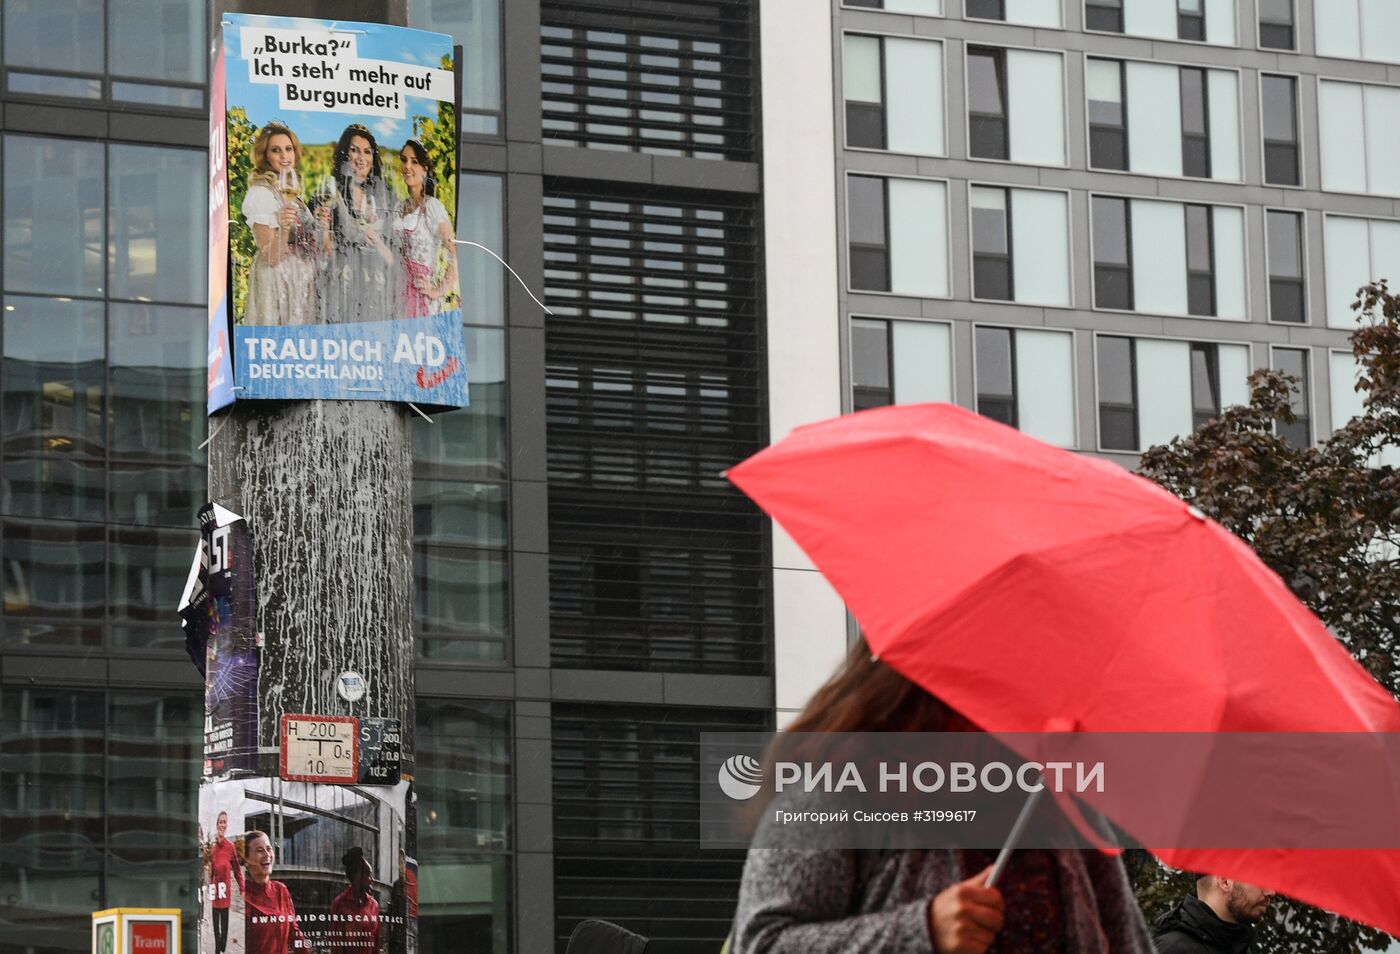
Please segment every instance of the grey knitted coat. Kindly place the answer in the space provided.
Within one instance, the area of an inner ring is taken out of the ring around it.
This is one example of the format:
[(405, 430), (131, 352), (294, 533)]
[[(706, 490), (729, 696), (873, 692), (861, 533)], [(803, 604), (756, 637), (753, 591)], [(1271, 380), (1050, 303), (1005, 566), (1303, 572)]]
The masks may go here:
[[(761, 825), (747, 857), (736, 916), (732, 954), (896, 954), (933, 951), (927, 914), (930, 900), (943, 889), (980, 871), (985, 859), (968, 852), (949, 850), (868, 851), (763, 847), (766, 825)], [(1058, 917), (1066, 937), (1048, 950), (1070, 954), (1149, 954), (1154, 950), (1120, 861), (1093, 851), (1062, 850), (1050, 853), (1062, 906)], [(1004, 883), (1008, 921), (1017, 916), (1012, 878)], [(1014, 954), (1044, 954), (1022, 949)]]

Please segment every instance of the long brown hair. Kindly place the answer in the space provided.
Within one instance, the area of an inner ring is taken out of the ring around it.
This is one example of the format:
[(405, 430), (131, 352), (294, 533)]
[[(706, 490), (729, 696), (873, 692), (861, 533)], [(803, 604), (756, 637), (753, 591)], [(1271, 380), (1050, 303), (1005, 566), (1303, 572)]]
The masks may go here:
[(853, 644), (840, 668), (813, 696), (797, 719), (785, 730), (790, 733), (835, 732), (937, 732), (956, 728), (951, 723), (963, 721), (941, 700), (873, 656), (863, 636)]
[[(815, 733), (920, 732), (964, 731), (977, 728), (935, 696), (872, 655), (863, 636), (851, 646), (841, 666), (812, 697), (796, 720), (785, 729), (783, 735)], [(795, 745), (780, 735), (770, 745), (763, 764), (763, 783), (759, 795), (740, 812), (741, 825), (751, 835), (774, 795), (772, 783), (777, 750), (781, 749), (786, 759), (798, 758), (805, 751), (814, 749), (828, 760), (843, 750), (805, 739)], [(850, 752), (848, 757), (859, 758), (858, 753)]]

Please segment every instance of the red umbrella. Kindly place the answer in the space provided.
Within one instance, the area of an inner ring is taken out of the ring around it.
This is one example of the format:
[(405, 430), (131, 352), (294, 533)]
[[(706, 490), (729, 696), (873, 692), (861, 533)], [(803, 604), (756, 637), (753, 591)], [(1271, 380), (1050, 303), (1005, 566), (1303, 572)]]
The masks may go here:
[[(1400, 732), (1400, 708), (1244, 543), (1168, 492), (1108, 461), (1066, 452), (953, 405), (929, 404), (882, 408), (804, 427), (729, 471), (727, 476), (783, 526), (844, 598), (876, 655), (991, 732)], [(1157, 852), (1171, 864), (1257, 883), (1400, 934), (1400, 851), (1174, 849)]]

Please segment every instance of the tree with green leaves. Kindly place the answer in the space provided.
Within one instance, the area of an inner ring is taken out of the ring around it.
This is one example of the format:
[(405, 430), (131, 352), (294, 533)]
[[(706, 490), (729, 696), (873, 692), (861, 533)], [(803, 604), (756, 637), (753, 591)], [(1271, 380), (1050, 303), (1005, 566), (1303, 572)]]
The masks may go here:
[[(1400, 299), (1382, 282), (1362, 288), (1355, 306), (1362, 320), (1350, 339), (1360, 371), (1356, 385), (1365, 411), (1312, 448), (1293, 447), (1276, 433), (1276, 422), (1294, 422), (1290, 398), (1297, 381), (1274, 371), (1260, 370), (1250, 376), (1250, 404), (1232, 407), (1194, 433), (1145, 452), (1140, 473), (1193, 504), (1246, 542), (1329, 628), (1360, 664), (1395, 696), (1400, 689), (1400, 470), (1380, 462), (1386, 448), (1400, 448)], [(1250, 951), (1260, 954), (1338, 954), (1387, 948), (1389, 935), (1280, 897), (1272, 907)], [(1142, 858), (1136, 881), (1139, 899), (1150, 923), (1194, 888), (1194, 877)]]

